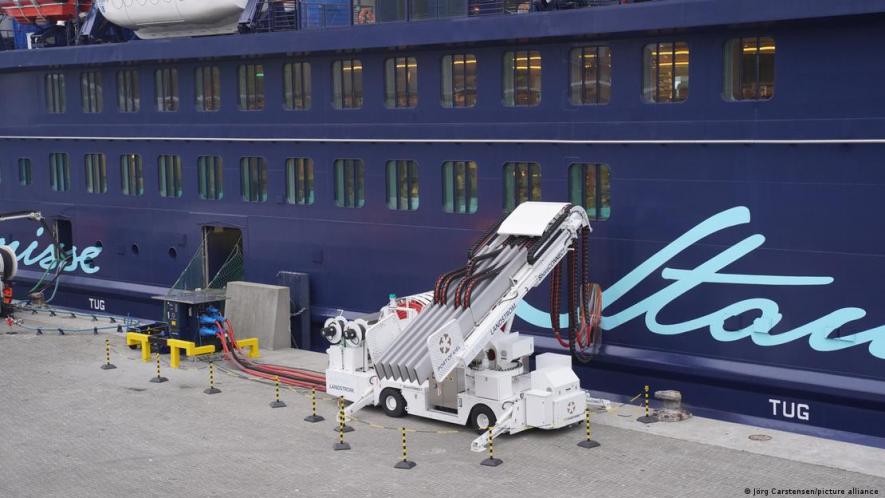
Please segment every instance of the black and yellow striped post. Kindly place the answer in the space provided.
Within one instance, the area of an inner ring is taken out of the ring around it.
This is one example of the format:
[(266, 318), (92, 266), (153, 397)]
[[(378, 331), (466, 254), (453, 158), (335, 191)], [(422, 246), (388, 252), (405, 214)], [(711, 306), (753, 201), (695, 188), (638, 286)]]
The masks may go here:
[(279, 408), (288, 406), (280, 399), (280, 383), (279, 376), (274, 376), (275, 388), (275, 399), (270, 404), (270, 408)]
[(651, 415), (649, 405), (649, 396), (650, 386), (645, 384), (644, 389), (645, 415), (638, 418), (637, 421), (646, 424), (654, 423), (659, 421), (657, 416)]
[(105, 340), (105, 364), (101, 365), (101, 369), (108, 370), (117, 368), (110, 361), (110, 342), (107, 337)]
[[(339, 400), (339, 417), (340, 421), (344, 424), (343, 427), (343, 431), (346, 433), (353, 432), (355, 429), (350, 425), (346, 425), (346, 417), (344, 417), (343, 407), (344, 403), (344, 397), (340, 395)], [(339, 431), (339, 427), (336, 425), (332, 430)]]
[(344, 441), (345, 425), (344, 400), (343, 396), (338, 398), (338, 442), (334, 444), (333, 448), (335, 451), (344, 450), (350, 450), (351, 446)]
[(585, 427), (586, 439), (583, 440), (577, 443), (578, 446), (590, 449), (591, 448), (599, 447), (600, 443), (596, 441), (592, 440), (591, 433), (590, 417), (591, 415), (589, 407), (585, 409)]
[(304, 418), (305, 421), (313, 423), (324, 421), (324, 417), (317, 415), (317, 404), (316, 389), (312, 387), (311, 392), (311, 404), (312, 414)]
[(493, 434), (494, 430), (494, 426), (489, 426), (487, 434), (487, 443), (488, 457), (481, 462), (481, 466), (489, 466), (494, 467), (498, 466), (504, 462), (500, 459), (494, 457), (494, 448), (493, 444), (494, 440)]
[(206, 394), (212, 395), (213, 394), (217, 394), (221, 392), (221, 390), (215, 387), (214, 363), (211, 360), (209, 363), (209, 387), (203, 391)]
[(416, 462), (408, 460), (407, 455), (407, 451), (406, 428), (401, 426), (402, 448), (402, 459), (395, 464), (394, 468), (401, 469), (406, 469), (406, 470), (414, 468), (417, 465)]
[(160, 367), (160, 354), (158, 351), (156, 354), (156, 376), (150, 379), (150, 382), (155, 383), (161, 383), (169, 381), (167, 378), (161, 376)]

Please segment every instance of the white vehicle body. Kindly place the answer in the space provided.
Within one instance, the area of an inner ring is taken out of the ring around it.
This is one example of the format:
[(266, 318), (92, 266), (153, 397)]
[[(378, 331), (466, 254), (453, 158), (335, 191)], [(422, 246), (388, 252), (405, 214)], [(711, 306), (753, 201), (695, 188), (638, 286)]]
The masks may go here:
[(248, 0), (98, 0), (97, 5), (103, 16), (114, 24), (134, 30), (141, 39), (149, 39), (182, 36), (197, 36), (235, 33), (239, 19)]
[[(493, 437), (505, 432), (513, 434), (530, 428), (555, 429), (582, 421), (588, 398), (571, 366), (571, 356), (547, 353), (536, 356), (536, 369), (529, 371), (529, 357), (534, 354), (534, 339), (510, 330), (516, 305), (529, 290), (540, 284), (567, 253), (580, 230), (589, 227), (585, 211), (567, 204), (527, 202), (520, 205), (498, 228), (496, 237), (540, 237), (546, 233), (550, 235), (534, 260), (521, 252), (511, 261), (504, 259), (497, 264), (508, 269), (499, 280), (487, 284), (470, 305), (445, 310), (433, 300), (433, 292), (392, 300), (374, 318), (349, 321), (340, 316), (328, 320), (323, 333), (332, 344), (328, 349), (329, 364), (326, 373), (327, 392), (353, 402), (345, 411), (349, 415), (369, 404), (382, 407), (390, 416), (409, 414), (462, 425), (467, 424), (480, 431), (494, 425)], [(394, 366), (390, 359), (398, 349), (417, 367)], [(418, 318), (434, 305), (441, 319), (428, 325), (429, 317), (420, 324)], [(475, 439), (470, 448), (479, 452), (486, 446), (487, 434)], [(427, 337), (409, 338), (422, 324)], [(401, 345), (408, 339), (414, 344), (410, 350)]]

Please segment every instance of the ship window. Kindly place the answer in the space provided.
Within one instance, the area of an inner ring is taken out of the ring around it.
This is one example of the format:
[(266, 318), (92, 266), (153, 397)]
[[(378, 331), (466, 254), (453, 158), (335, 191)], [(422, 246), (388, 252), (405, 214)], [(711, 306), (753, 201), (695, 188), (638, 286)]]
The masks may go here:
[(127, 113), (138, 112), (140, 108), (140, 95), (138, 71), (134, 70), (121, 70), (117, 72), (117, 83), (118, 111)]
[(476, 105), (477, 97), (477, 64), (476, 57), (471, 54), (455, 54), (442, 57), (442, 107), (457, 108), (472, 107)]
[(263, 157), (244, 157), (240, 159), (241, 195), (243, 200), (249, 202), (263, 202), (267, 200), (267, 179), (268, 181), (266, 161)]
[(442, 173), (443, 189), (443, 210), (450, 213), (471, 214), (477, 212), (478, 206), (477, 162), (473, 161), (448, 161), (443, 163)]
[(659, 43), (646, 45), (644, 51), (643, 99), (647, 102), (667, 103), (685, 101), (689, 94), (689, 49), (687, 43), (683, 42)]
[(84, 158), (86, 186), (88, 193), (107, 193), (107, 175), (106, 156), (103, 154), (86, 154)]
[(611, 91), (611, 49), (606, 46), (591, 46), (571, 49), (570, 62), (570, 101), (572, 105), (606, 104), (610, 101)]
[(178, 72), (177, 68), (163, 68), (155, 71), (155, 93), (158, 111), (165, 112), (174, 112), (178, 111), (179, 105)]
[(45, 76), (45, 94), (46, 108), (49, 113), (64, 113), (66, 109), (65, 86), (64, 74), (60, 73), (50, 73)]
[(49, 158), (50, 168), (50, 184), (53, 191), (63, 192), (70, 190), (70, 168), (68, 154), (64, 153), (51, 153)]
[(417, 106), (418, 98), (417, 75), (417, 65), (415, 57), (396, 57), (385, 60), (385, 103), (388, 108), (413, 108)]
[(262, 64), (241, 64), (238, 71), (239, 77), (239, 109), (245, 111), (262, 110), (265, 104), (264, 89), (264, 69)]
[(774, 70), (775, 44), (773, 39), (768, 37), (749, 37), (729, 40), (725, 46), (724, 61), (724, 97), (728, 100), (734, 101), (747, 100), (766, 100), (772, 98), (774, 89)]
[(206, 112), (212, 112), (220, 110), (221, 104), (221, 90), (220, 71), (217, 66), (204, 66), (196, 68), (195, 73), (195, 103), (197, 111)]
[(308, 158), (289, 158), (286, 162), (286, 189), (287, 203), (292, 204), (309, 205), (313, 204), (315, 200), (314, 187), (314, 165), (312, 160)]
[(142, 196), (144, 192), (144, 184), (142, 162), (141, 157), (136, 154), (125, 154), (121, 156), (120, 166), (121, 174), (121, 187), (123, 195), (136, 196)]
[(182, 196), (182, 177), (181, 158), (177, 155), (160, 155), (158, 158), (158, 174), (159, 190), (161, 197), (168, 197), (177, 198)]
[(333, 62), (333, 104), (336, 109), (352, 109), (361, 108), (363, 104), (362, 72), (363, 68), (361, 61), (357, 59), (348, 59)]
[(531, 162), (509, 162), (504, 164), (504, 208), (505, 212), (510, 212), (520, 203), (528, 201), (541, 201), (541, 168), (539, 163)]
[(389, 209), (410, 211), (418, 209), (419, 205), (419, 195), (418, 166), (416, 161), (410, 160), (391, 160), (386, 163), (387, 195), (387, 205)]
[(364, 161), (357, 159), (337, 159), (334, 163), (335, 202), (338, 207), (357, 208), (365, 206), (365, 170)]
[(102, 112), (102, 102), (103, 98), (102, 87), (102, 80), (101, 73), (95, 71), (81, 73), (81, 91), (82, 111), (85, 113), (98, 113)]
[(588, 216), (591, 220), (605, 220), (609, 218), (611, 213), (610, 184), (610, 170), (608, 165), (602, 164), (576, 163), (569, 166), (569, 198), (571, 203), (582, 206), (586, 209)]
[(284, 104), (286, 110), (305, 110), (310, 108), (311, 104), (311, 68), (310, 63), (303, 62), (285, 64), (283, 68)]
[(503, 63), (503, 83), (504, 105), (509, 106), (538, 106), (541, 99), (541, 75), (542, 65), (540, 51), (530, 50), (532, 51), (509, 51), (504, 54)]
[(208, 200), (219, 200), (223, 198), (223, 177), (222, 158), (219, 156), (200, 156), (198, 159), (198, 174), (199, 194), (201, 199)]
[(31, 160), (28, 158), (18, 158), (18, 172), (19, 184), (23, 186), (27, 186), (32, 183), (32, 179)]

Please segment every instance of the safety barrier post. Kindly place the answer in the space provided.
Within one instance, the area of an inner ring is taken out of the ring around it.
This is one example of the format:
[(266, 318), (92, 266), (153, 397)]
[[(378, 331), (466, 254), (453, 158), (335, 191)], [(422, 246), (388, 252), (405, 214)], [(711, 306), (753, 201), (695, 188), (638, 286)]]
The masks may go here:
[(167, 378), (161, 376), (160, 367), (160, 354), (158, 351), (156, 354), (156, 377), (151, 378), (150, 382), (155, 383), (161, 383), (169, 381)]
[(109, 340), (107, 337), (105, 340), (105, 364), (101, 365), (101, 369), (106, 370), (114, 369), (117, 367), (110, 362), (110, 347)]
[(324, 420), (324, 417), (317, 415), (317, 406), (316, 389), (312, 387), (311, 392), (311, 400), (312, 414), (304, 418), (305, 421), (313, 423), (319, 422)]
[(637, 421), (646, 424), (654, 423), (659, 421), (658, 417), (650, 414), (649, 401), (649, 393), (650, 389), (649, 385), (645, 385), (644, 388), (645, 412), (645, 415), (638, 418)]
[(333, 445), (333, 450), (337, 451), (342, 450), (350, 450), (351, 446), (344, 441), (345, 426), (344, 403), (344, 399), (343, 396), (338, 398), (338, 435), (339, 433), (338, 442)]
[(599, 447), (600, 443), (596, 441), (592, 440), (591, 436), (590, 415), (590, 411), (589, 407), (585, 409), (585, 425), (586, 439), (581, 441), (577, 443), (578, 446), (583, 447), (589, 449)]
[(211, 360), (209, 363), (209, 387), (203, 391), (206, 394), (212, 395), (213, 394), (217, 394), (221, 392), (221, 390), (215, 387), (214, 363)]
[(270, 407), (275, 408), (279, 408), (288, 406), (280, 399), (280, 384), (279, 377), (275, 375), (274, 379), (275, 383), (275, 397), (274, 401), (270, 403)]
[(408, 460), (407, 455), (406, 427), (401, 427), (402, 445), (402, 459), (395, 464), (394, 468), (401, 469), (406, 469), (406, 470), (414, 468), (417, 465), (416, 462)]
[(481, 466), (489, 466), (494, 467), (498, 466), (504, 462), (500, 459), (494, 457), (493, 436), (494, 427), (491, 425), (488, 429), (488, 438), (487, 443), (488, 453), (488, 457), (481, 462)]

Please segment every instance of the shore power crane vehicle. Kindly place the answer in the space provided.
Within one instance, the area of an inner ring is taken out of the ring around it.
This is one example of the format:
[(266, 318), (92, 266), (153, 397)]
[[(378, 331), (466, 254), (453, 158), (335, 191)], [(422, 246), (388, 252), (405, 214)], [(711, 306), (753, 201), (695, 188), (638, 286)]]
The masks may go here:
[[(329, 342), (326, 392), (352, 402), (345, 410), (346, 418), (367, 405), (380, 406), (387, 415), (398, 417), (407, 414), (469, 426), (481, 433), (493, 426), (493, 437), (506, 432), (512, 434), (531, 428), (557, 429), (583, 420), (587, 398), (572, 367), (570, 355), (546, 353), (535, 356), (535, 370), (529, 369), (529, 359), (534, 353), (534, 339), (511, 330), (517, 304), (552, 272), (558, 277), (558, 265), (568, 254), (570, 292), (578, 288), (576, 258), (578, 241), (582, 241), (586, 279), (589, 221), (584, 208), (565, 203), (524, 202), (476, 242), (469, 252), (466, 266), (440, 276), (432, 292), (396, 299), (392, 294), (389, 304), (373, 315), (349, 320), (340, 315), (327, 320), (322, 333)], [(591, 315), (598, 317), (601, 297), (596, 301), (596, 309), (582, 296), (579, 319), (577, 310), (569, 313), (572, 330), (589, 325)], [(485, 433), (472, 442), (471, 449), (482, 452), (487, 440)], [(582, 336), (569, 338), (586, 345), (590, 332)], [(574, 292), (570, 304), (573, 311), (579, 309)], [(554, 315), (558, 330), (558, 298)]]

